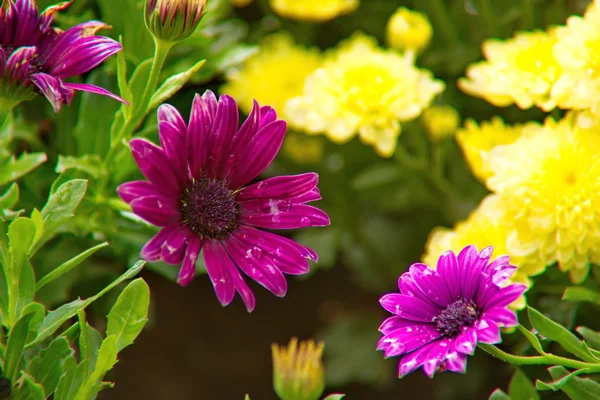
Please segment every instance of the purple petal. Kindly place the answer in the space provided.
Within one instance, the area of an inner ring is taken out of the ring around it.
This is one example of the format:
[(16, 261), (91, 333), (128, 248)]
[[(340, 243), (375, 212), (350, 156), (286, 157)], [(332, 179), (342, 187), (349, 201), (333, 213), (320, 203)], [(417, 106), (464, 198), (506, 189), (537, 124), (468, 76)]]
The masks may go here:
[(388, 318), (379, 326), (379, 331), (383, 333), (384, 335), (401, 328), (415, 325), (414, 321), (407, 320), (401, 317), (393, 316)]
[(458, 299), (461, 295), (461, 279), (460, 268), (456, 257), (453, 251), (446, 251), (439, 257), (437, 265), (437, 271), (444, 281), (453, 299)]
[(286, 131), (286, 125), (285, 121), (277, 120), (259, 129), (259, 130), (249, 143), (247, 147), (241, 155), (237, 168), (230, 180), (229, 188), (239, 188), (258, 176), (269, 166), (281, 148)]
[[(45, 32), (50, 26), (54, 21), (54, 13), (61, 11), (67, 8), (71, 5), (72, 1), (65, 1), (67, 2), (62, 2), (58, 4), (49, 6), (40, 14), (39, 27), (41, 32)], [(31, 37), (27, 39), (31, 40)]]
[(318, 188), (314, 188), (314, 189), (302, 195), (295, 197), (291, 198), (290, 200), (295, 203), (306, 203), (314, 201), (321, 200), (322, 198), (320, 194), (320, 190)]
[(58, 112), (61, 108), (63, 104), (69, 104), (74, 94), (73, 90), (66, 87), (62, 81), (50, 75), (43, 73), (37, 73), (29, 76), (29, 78), (39, 89), (50, 102), (52, 105), (55, 112)]
[(5, 58), (5, 67), (7, 78), (14, 81), (21, 82), (25, 80), (29, 74), (34, 60), (36, 56), (36, 49), (33, 45), (29, 47), (21, 47), (17, 49), (9, 56), (7, 60)]
[(497, 269), (492, 272), (493, 274), (491, 277), (492, 283), (500, 287), (504, 285), (507, 282), (517, 269), (517, 267), (509, 265), (507, 265)]
[(387, 358), (396, 356), (411, 352), (441, 337), (442, 335), (433, 325), (425, 324), (415, 324), (409, 327), (404, 327), (390, 333), (380, 340), (377, 349), (380, 350), (384, 350), (384, 357)]
[(505, 256), (500, 256), (498, 257), (489, 264), (486, 269), (486, 272), (491, 273), (491, 272), (509, 265), (510, 263), (510, 259), (508, 255), (503, 255)]
[(240, 203), (240, 220), (245, 223), (263, 228), (272, 229), (294, 229), (315, 226), (326, 226), (330, 224), (330, 220), (328, 216), (324, 211), (312, 206), (301, 204), (295, 204), (286, 200), (271, 199), (267, 200), (252, 200)]
[(248, 286), (245, 282), (238, 268), (237, 267), (230, 270), (232, 280), (235, 288), (238, 293), (242, 299), (245, 305), (248, 312), (252, 312), (254, 310), (256, 303), (254, 295)]
[(413, 352), (406, 355), (401, 358), (399, 364), (399, 377), (402, 377), (412, 372), (422, 366), (429, 358), (429, 354), (439, 345), (438, 341), (435, 341), (418, 349)]
[(477, 341), (488, 344), (496, 344), (501, 342), (500, 328), (494, 321), (487, 319), (483, 319), (476, 325), (477, 335)]
[(134, 213), (148, 222), (157, 226), (165, 226), (179, 223), (183, 219), (173, 200), (162, 196), (148, 196), (137, 198), (129, 203)]
[(259, 129), (271, 123), (272, 122), (277, 120), (277, 114), (273, 108), (269, 106), (262, 106), (264, 107), (260, 107), (260, 116)]
[(206, 104), (212, 120), (214, 120), (217, 110), (218, 106), (218, 102), (216, 97), (214, 93), (210, 90), (206, 90), (203, 94), (202, 97)]
[[(466, 264), (463, 264), (462, 291), (462, 296), (468, 299), (472, 299), (479, 288), (482, 278), (491, 257), (494, 248), (491, 246), (485, 248)], [(461, 258), (465, 250), (463, 250), (458, 257), (459, 265), (461, 262)], [(475, 248), (475, 246), (470, 246), (464, 249), (470, 249)], [(464, 257), (470, 258), (470, 250), (468, 250), (469, 255)]]
[(477, 342), (477, 336), (475, 328), (467, 328), (455, 338), (455, 349), (460, 353), (468, 355), (472, 355), (474, 354)]
[(172, 124), (175, 128), (185, 136), (187, 130), (187, 126), (184, 120), (178, 110), (174, 107), (168, 104), (162, 104), (157, 111), (157, 119), (159, 124), (162, 122), (168, 122)]
[(226, 306), (231, 303), (235, 295), (235, 290), (234, 281), (231, 276), (231, 271), (237, 271), (237, 267), (233, 262), (228, 254), (219, 242), (215, 241), (208, 241), (204, 246), (203, 251), (207, 272), (213, 285), (217, 297), (222, 306)]
[(175, 174), (179, 180), (181, 185), (186, 185), (189, 180), (188, 176), (187, 159), (181, 155), (187, 153), (185, 131), (180, 131), (176, 126), (169, 122), (164, 121), (159, 123), (159, 139), (164, 153), (171, 164)]
[(209, 152), (209, 159), (211, 164), (209, 168), (211, 177), (220, 177), (220, 172), (223, 168), (223, 164), (227, 161), (228, 157), (227, 151), (230, 143), (234, 135), (238, 130), (239, 118), (239, 112), (235, 101), (229, 95), (222, 95), (219, 99), (212, 129), (212, 135)]
[(491, 320), (498, 324), (499, 326), (508, 327), (517, 326), (518, 322), (517, 317), (515, 311), (505, 308), (497, 307), (485, 311), (482, 315), (482, 319)]
[(198, 236), (194, 235), (189, 240), (183, 263), (179, 272), (177, 279), (177, 283), (181, 286), (187, 286), (193, 279), (196, 273), (196, 262), (201, 249), (203, 242)]
[(458, 373), (465, 373), (466, 371), (467, 359), (467, 355), (457, 352), (454, 346), (447, 354), (445, 359), (441, 367), (441, 369), (450, 371)]
[(167, 196), (179, 197), (181, 194), (181, 189), (178, 184), (177, 176), (174, 172), (171, 164), (161, 148), (144, 139), (134, 139), (130, 141), (130, 146), (132, 154), (141, 171), (147, 179), (151, 181), (162, 192)]
[(55, 51), (59, 53), (54, 57), (45, 59), (46, 67), (51, 74), (62, 79), (80, 75), (89, 71), (101, 64), (109, 57), (119, 52), (122, 48), (121, 44), (109, 38), (100, 36), (92, 36), (78, 39), (70, 43), (65, 42), (66, 48), (57, 47)]
[(152, 238), (146, 243), (142, 249), (140, 254), (143, 259), (149, 262), (158, 262), (161, 258), (161, 249), (164, 242), (168, 237), (177, 227), (177, 225), (171, 225), (163, 228)]
[(319, 179), (318, 174), (314, 173), (305, 173), (305, 174), (289, 176), (279, 176), (267, 179), (249, 186), (239, 191), (236, 197), (238, 201), (243, 201), (255, 199), (287, 199), (300, 196), (312, 191), (316, 186)]
[(249, 247), (234, 236), (233, 236), (225, 243), (227, 251), (237, 266), (247, 275), (277, 296), (282, 297), (287, 293), (287, 282), (283, 274), (268, 257), (263, 257), (263, 251), (257, 247)]
[(424, 296), (438, 305), (444, 307), (450, 304), (454, 301), (444, 282), (435, 270), (433, 270), (424, 264), (417, 263), (410, 266), (409, 273), (413, 279), (413, 280)]
[(433, 378), (434, 375), (438, 370), (441, 365), (445, 360), (448, 353), (451, 347), (451, 340), (447, 339), (436, 341), (436, 346), (433, 347), (427, 357), (427, 361), (423, 365), (423, 371), (429, 378)]
[(138, 180), (125, 183), (118, 186), (116, 190), (119, 196), (127, 203), (129, 203), (135, 199), (139, 197), (153, 196), (157, 196), (162, 195), (151, 182)]
[(169, 236), (165, 241), (161, 249), (161, 257), (164, 262), (168, 264), (175, 265), (181, 264), (185, 255), (189, 239), (195, 234), (190, 231), (188, 227), (184, 225), (179, 225)]
[(486, 309), (497, 307), (503, 307), (507, 306), (513, 302), (517, 299), (527, 290), (527, 286), (522, 284), (514, 284), (503, 288), (497, 293), (486, 303), (481, 305)]
[(210, 136), (212, 123), (212, 119), (208, 104), (200, 95), (196, 94), (192, 106), (187, 132), (187, 145), (188, 149), (187, 158), (189, 167), (192, 175), (196, 180), (200, 179), (205, 171), (208, 160), (208, 152), (210, 148)]
[(83, 91), (106, 96), (129, 106), (129, 103), (124, 99), (103, 88), (93, 85), (89, 84), (77, 83), (63, 82), (63, 87), (70, 90)]
[(4, 76), (5, 72), (5, 69), (7, 61), (7, 57), (6, 53), (2, 47), (0, 47), (0, 76)]
[(384, 309), (398, 316), (411, 320), (425, 322), (430, 322), (438, 315), (438, 310), (434, 305), (418, 299), (414, 297), (396, 293), (392, 293), (384, 296), (380, 299), (380, 303)]

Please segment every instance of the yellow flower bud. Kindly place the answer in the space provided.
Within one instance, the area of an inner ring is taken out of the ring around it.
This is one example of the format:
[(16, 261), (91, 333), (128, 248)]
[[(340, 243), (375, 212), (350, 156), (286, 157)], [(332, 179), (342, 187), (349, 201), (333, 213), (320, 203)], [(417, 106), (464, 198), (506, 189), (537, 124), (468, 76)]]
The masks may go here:
[(439, 141), (452, 136), (456, 131), (460, 122), (460, 117), (457, 111), (453, 107), (445, 105), (440, 106), (433, 106), (423, 112), (422, 121), (431, 139), (435, 141)]
[(274, 387), (277, 394), (282, 400), (318, 400), (323, 392), (325, 387), (324, 378), (324, 369), (321, 361), (324, 343), (320, 342), (316, 344), (311, 340), (298, 342), (297, 338), (292, 338), (287, 347), (279, 346), (275, 344), (272, 345), (272, 350), (274, 370)]
[(183, 40), (191, 35), (199, 25), (207, 0), (146, 0), (145, 15), (144, 15), (147, 28), (156, 39), (167, 42), (177, 42)]
[(403, 50), (414, 50), (418, 52), (422, 51), (429, 43), (432, 36), (432, 27), (426, 15), (419, 12), (410, 10), (406, 8), (401, 7), (392, 15), (387, 24), (387, 41), (392, 48)]

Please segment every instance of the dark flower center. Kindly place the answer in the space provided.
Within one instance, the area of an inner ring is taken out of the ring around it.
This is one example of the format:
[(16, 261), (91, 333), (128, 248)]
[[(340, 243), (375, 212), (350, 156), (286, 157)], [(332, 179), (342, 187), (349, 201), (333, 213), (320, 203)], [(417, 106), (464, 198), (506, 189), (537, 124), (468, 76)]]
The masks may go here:
[[(35, 54), (32, 59), (30, 68), (28, 72), (31, 74), (43, 72), (47, 72), (45, 67), (39, 56)], [(4, 52), (7, 60), (17, 48), (12, 45), (0, 45)]]
[(460, 298), (459, 299), (445, 308), (433, 321), (436, 325), (437, 329), (445, 336), (452, 338), (458, 336), (461, 332), (462, 328), (466, 326), (471, 326), (476, 322), (479, 317), (479, 312), (474, 302), (471, 300)]
[(238, 226), (237, 224), (239, 212), (238, 205), (235, 199), (234, 193), (221, 182), (217, 180), (204, 178), (197, 181), (193, 181), (190, 186), (186, 188), (181, 198), (181, 211), (183, 215), (185, 223), (190, 227), (190, 229), (203, 238), (212, 239), (223, 239)]

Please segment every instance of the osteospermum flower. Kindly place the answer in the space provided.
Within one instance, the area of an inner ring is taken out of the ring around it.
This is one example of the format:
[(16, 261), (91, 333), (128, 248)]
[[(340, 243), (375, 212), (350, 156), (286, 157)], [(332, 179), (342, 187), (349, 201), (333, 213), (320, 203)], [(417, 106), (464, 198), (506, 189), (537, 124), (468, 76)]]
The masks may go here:
[[(522, 283), (529, 287), (532, 283), (528, 277), (539, 273), (545, 269), (545, 265), (538, 260), (525, 257), (518, 257), (510, 253), (505, 244), (511, 231), (510, 221), (506, 219), (497, 195), (488, 195), (470, 215), (463, 221), (458, 222), (453, 228), (437, 227), (430, 233), (426, 246), (426, 252), (422, 259), (423, 263), (434, 266), (441, 255), (448, 250), (458, 252), (468, 245), (473, 244), (479, 248), (493, 246), (497, 254), (509, 254), (513, 264), (518, 268), (507, 282), (512, 283)], [(522, 309), (526, 303), (525, 296), (521, 296), (510, 305), (511, 308)]]
[(259, 103), (270, 104), (278, 113), (282, 113), (286, 101), (301, 94), (306, 77), (319, 67), (322, 61), (319, 51), (315, 49), (307, 49), (296, 44), (292, 36), (284, 31), (267, 37), (261, 44), (259, 52), (245, 61), (241, 67), (229, 70), (226, 77), (228, 82), (222, 86), (221, 91), (230, 95), (235, 99), (245, 113), (249, 113), (255, 98)]
[(495, 148), (489, 154), (489, 165), (492, 172), (486, 183), (489, 189), (498, 194), (507, 219), (513, 221), (514, 229), (507, 242), (509, 253), (538, 258), (548, 265), (558, 262), (560, 270), (569, 271), (572, 282), (581, 282), (587, 277), (590, 263), (600, 263), (600, 200), (600, 133), (598, 125), (592, 129), (583, 129), (575, 124), (575, 115), (571, 114), (561, 121), (557, 122), (550, 118), (545, 121), (544, 126), (522, 136), (512, 144)]
[(404, 376), (421, 367), (427, 376), (432, 377), (435, 373), (447, 370), (460, 373), (466, 372), (467, 356), (474, 354), (477, 343), (496, 344), (501, 342), (500, 327), (512, 327), (518, 325), (516, 313), (506, 307), (526, 291), (526, 286), (519, 284), (504, 286), (507, 280), (516, 268), (509, 264), (509, 256), (501, 256), (490, 263), (493, 247), (486, 247), (479, 253), (474, 245), (465, 247), (457, 256), (450, 250), (440, 256), (435, 270), (421, 263), (414, 264), (398, 279), (399, 292), (385, 295), (380, 299), (381, 306), (395, 316), (386, 319), (379, 329), (384, 335), (379, 341), (377, 349), (384, 351), (385, 357), (401, 356), (399, 364), (399, 377)]
[(99, 30), (108, 27), (103, 22), (90, 21), (75, 26), (65, 31), (61, 31), (52, 27), (55, 12), (62, 10), (69, 6), (70, 2), (61, 3), (48, 8), (40, 14), (34, 0), (5, 0), (0, 7), (0, 106), (11, 108), (22, 101), (32, 99), (37, 92), (42, 93), (52, 104), (55, 111), (59, 111), (62, 105), (70, 102), (76, 90), (85, 91), (105, 95), (124, 102), (121, 98), (100, 87), (88, 84), (66, 82), (63, 80), (86, 72), (101, 64), (105, 59), (121, 50), (121, 44), (109, 38), (95, 35)]
[(527, 130), (536, 129), (539, 125), (533, 122), (523, 125), (519, 124), (515, 125), (505, 125), (504, 121), (499, 117), (493, 117), (490, 121), (486, 121), (479, 124), (475, 121), (470, 119), (466, 121), (463, 128), (458, 130), (456, 138), (469, 165), (474, 175), (483, 182), (492, 174), (488, 164), (489, 153), (495, 146), (510, 144), (516, 140)]
[(560, 67), (554, 56), (553, 49), (556, 39), (554, 31), (546, 32), (519, 32), (513, 38), (505, 40), (493, 39), (486, 40), (481, 47), (486, 60), (470, 65), (467, 69), (465, 78), (461, 78), (458, 82), (459, 87), (465, 92), (470, 95), (482, 98), (496, 106), (507, 106), (514, 103), (523, 110), (535, 105), (548, 112), (555, 107), (555, 103), (550, 96), (550, 92), (560, 73)]
[(600, 2), (594, 1), (590, 6), (583, 17), (577, 16), (572, 16), (568, 18), (566, 26), (557, 29), (557, 36), (558, 40), (554, 47), (554, 55), (562, 69), (560, 76), (552, 88), (551, 97), (562, 108), (581, 110), (588, 109), (596, 115), (600, 115), (600, 11), (599, 6)]
[(316, 22), (321, 22), (330, 20), (342, 15), (350, 13), (359, 7), (359, 0), (304, 0), (300, 1), (296, 0), (270, 0), (269, 2), (272, 9), (280, 16), (292, 19)]
[(293, 126), (310, 134), (326, 134), (328, 138), (337, 143), (343, 143), (352, 139), (357, 133), (364, 143), (374, 146), (378, 154), (387, 157), (392, 155), (396, 147), (400, 129), (399, 121), (406, 121), (416, 118), (444, 88), (444, 82), (434, 79), (430, 71), (417, 69), (414, 64), (414, 58), (409, 52), (404, 55), (379, 48), (375, 39), (362, 34), (355, 34), (352, 38), (342, 42), (339, 48), (330, 52), (324, 65), (307, 77), (301, 96), (289, 100), (285, 109), (288, 120)]
[(135, 139), (130, 142), (133, 157), (148, 180), (125, 183), (118, 188), (118, 193), (139, 217), (162, 228), (142, 249), (141, 256), (149, 262), (161, 260), (173, 265), (181, 265), (177, 281), (182, 287), (190, 283), (196, 272), (195, 263), (202, 249), (207, 271), (222, 306), (229, 305), (237, 290), (249, 311), (254, 310), (255, 298), (241, 275), (240, 270), (278, 296), (284, 296), (288, 285), (283, 274), (299, 275), (309, 271), (309, 260), (317, 261), (317, 253), (284, 237), (256, 228), (289, 229), (329, 225), (327, 213), (305, 204), (320, 199), (317, 174), (311, 173), (293, 176), (277, 176), (244, 187), (265, 170), (279, 151), (285, 135), (286, 125), (270, 106), (260, 107), (256, 101), (249, 116), (238, 130), (238, 107), (231, 97), (224, 95), (218, 101), (210, 90), (201, 95), (195, 95), (189, 123), (185, 123), (177, 110), (166, 104), (157, 110), (161, 148), (144, 139)]

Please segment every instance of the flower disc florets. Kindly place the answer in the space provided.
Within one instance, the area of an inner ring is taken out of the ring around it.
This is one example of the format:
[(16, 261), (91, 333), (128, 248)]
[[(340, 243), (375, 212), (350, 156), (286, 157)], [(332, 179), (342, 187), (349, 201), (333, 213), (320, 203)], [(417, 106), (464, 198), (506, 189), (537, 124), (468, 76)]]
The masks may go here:
[(463, 327), (467, 327), (472, 326), (477, 319), (479, 315), (477, 308), (473, 300), (459, 298), (458, 300), (452, 303), (442, 310), (438, 316), (433, 319), (439, 332), (448, 337), (456, 337), (461, 332)]

